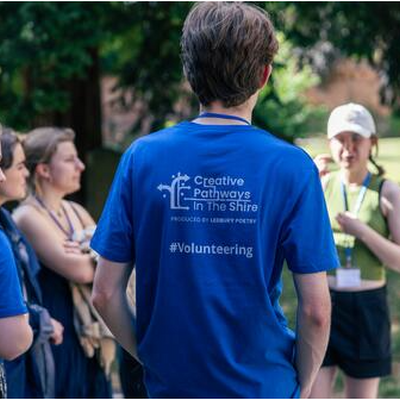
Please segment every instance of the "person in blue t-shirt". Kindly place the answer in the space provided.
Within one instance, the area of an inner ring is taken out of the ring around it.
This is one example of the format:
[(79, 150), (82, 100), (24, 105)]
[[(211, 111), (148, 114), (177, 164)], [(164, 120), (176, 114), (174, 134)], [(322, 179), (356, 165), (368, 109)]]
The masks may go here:
[[(2, 397), (5, 396), (5, 387), (3, 365), (2, 359), (11, 360), (17, 357), (26, 351), (32, 343), (32, 331), (29, 325), (27, 315), (27, 309), (23, 300), (18, 278), (15, 262), (10, 244), (2, 229), (0, 229), (0, 393)], [(5, 181), (5, 176), (0, 167), (0, 183)], [(1, 146), (0, 146), (0, 161), (2, 157)], [(0, 136), (2, 132), (2, 129), (0, 124)]]
[[(150, 397), (263, 397), (307, 397), (323, 358), (328, 340), (330, 317), (330, 299), (325, 270), (337, 267), (338, 261), (317, 168), (305, 152), (251, 125), (251, 117), (259, 92), (268, 81), (278, 45), (270, 19), (263, 10), (251, 4), (203, 2), (195, 5), (185, 21), (181, 43), (183, 67), (187, 78), (200, 103), (201, 114), (190, 122), (184, 122), (136, 140), (123, 156), (91, 245), (101, 255), (94, 281), (93, 301), (119, 342), (143, 364), (146, 389)], [(282, 269), (285, 259), (293, 275), (299, 301), (296, 336), (289, 328), (279, 305)], [(134, 264), (136, 269), (136, 316), (132, 312), (126, 296), (126, 285)]]
[(17, 227), (10, 214), (3, 206), (12, 201), (19, 201), (27, 196), (27, 178), (29, 174), (25, 164), (25, 156), (22, 144), (17, 135), (10, 129), (4, 129), (0, 139), (3, 155), (0, 164), (6, 178), (5, 182), (0, 182), (0, 227), (6, 236), (11, 246), (16, 263), (19, 281), (27, 307), (29, 315), (29, 322), (34, 334), (32, 345), (28, 351), (12, 361), (6, 361), (4, 365), (7, 382), (7, 395), (11, 398), (26, 398), (54, 397), (55, 368), (51, 350), (51, 344), (61, 344), (63, 328), (59, 322), (52, 318), (47, 310), (43, 307), (42, 294), (38, 279), (40, 268), (35, 252), (22, 233)]

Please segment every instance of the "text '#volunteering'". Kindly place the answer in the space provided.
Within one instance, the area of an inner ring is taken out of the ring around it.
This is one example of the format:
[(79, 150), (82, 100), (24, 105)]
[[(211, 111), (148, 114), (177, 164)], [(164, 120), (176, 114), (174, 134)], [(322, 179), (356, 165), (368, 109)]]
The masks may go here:
[(231, 245), (203, 244), (197, 244), (193, 242), (189, 243), (181, 242), (177, 241), (170, 243), (169, 248), (170, 253), (175, 254), (189, 254), (208, 255), (227, 256), (225, 255), (236, 256), (240, 256), (248, 258), (253, 258), (253, 246), (245, 246), (237, 244)]

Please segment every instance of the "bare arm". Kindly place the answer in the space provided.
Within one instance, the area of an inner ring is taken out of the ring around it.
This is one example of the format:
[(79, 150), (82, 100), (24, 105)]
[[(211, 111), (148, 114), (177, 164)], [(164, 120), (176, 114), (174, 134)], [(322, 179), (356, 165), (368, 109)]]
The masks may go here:
[(126, 292), (128, 283), (132, 270), (132, 264), (128, 263), (118, 263), (110, 261), (100, 257), (96, 271), (93, 288), (92, 297), (92, 302), (119, 343), (134, 357), (138, 359), (137, 351), (136, 336), (134, 325), (134, 315), (129, 303)]
[(67, 252), (64, 245), (66, 239), (60, 236), (52, 224), (35, 208), (31, 206), (23, 206), (15, 212), (13, 216), (18, 226), (27, 237), (41, 261), (45, 265), (69, 280), (78, 283), (92, 283), (94, 275), (94, 262), (90, 255), (77, 252)]
[(328, 342), (330, 329), (331, 309), (331, 304), (329, 291), (325, 272), (310, 274), (294, 274), (294, 281), (298, 297), (297, 322), (296, 357), (296, 364), (301, 390), (300, 396), (303, 398), (308, 398), (310, 394), (312, 386), (322, 363), (326, 350)]
[(386, 181), (382, 189), (381, 201), (382, 205), (382, 213), (386, 216), (390, 233), (391, 239), (384, 237), (375, 231), (370, 227), (353, 216), (349, 213), (341, 213), (336, 217), (343, 231), (355, 236), (360, 240), (388, 267), (400, 273), (400, 188), (394, 182)]
[(33, 334), (29, 322), (27, 313), (19, 315), (5, 318), (0, 318), (0, 357), (8, 360), (12, 360), (19, 356), (29, 349), (33, 338)]

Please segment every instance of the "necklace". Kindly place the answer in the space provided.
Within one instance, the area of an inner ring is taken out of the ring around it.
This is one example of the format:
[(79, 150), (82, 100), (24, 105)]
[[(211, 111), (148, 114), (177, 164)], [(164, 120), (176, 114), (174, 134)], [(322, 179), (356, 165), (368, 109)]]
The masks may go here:
[(61, 210), (63, 213), (67, 221), (68, 225), (68, 229), (67, 231), (61, 223), (58, 216), (56, 215), (61, 215), (48, 208), (41, 198), (37, 196), (35, 196), (35, 198), (41, 207), (41, 208), (45, 210), (48, 215), (62, 232), (66, 235), (68, 239), (72, 239), (74, 233), (74, 229), (71, 221), (66, 210), (65, 209), (63, 205), (61, 205)]

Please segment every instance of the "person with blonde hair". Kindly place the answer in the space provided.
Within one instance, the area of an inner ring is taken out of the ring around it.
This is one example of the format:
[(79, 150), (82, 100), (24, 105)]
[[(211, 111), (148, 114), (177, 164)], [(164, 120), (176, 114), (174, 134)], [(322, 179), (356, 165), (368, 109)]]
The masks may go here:
[(320, 155), (315, 160), (320, 172), (335, 240), (342, 267), (328, 277), (333, 306), (332, 311), (332, 327), (327, 353), (312, 391), (312, 397), (320, 398), (333, 397), (332, 389), (338, 367), (345, 373), (345, 398), (374, 398), (378, 396), (380, 378), (391, 373), (390, 315), (388, 306), (386, 286), (387, 282), (386, 267), (400, 273), (400, 190), (399, 185), (383, 176), (384, 169), (375, 162), (373, 151), (378, 143), (377, 131), (373, 117), (365, 107), (359, 104), (349, 103), (335, 108), (329, 117), (327, 131), (332, 158), (339, 168), (336, 172), (329, 172), (330, 155)]
[(63, 198), (79, 190), (81, 175), (85, 167), (79, 158), (74, 143), (74, 132), (70, 129), (50, 127), (36, 129), (28, 133), (23, 143), (26, 156), (26, 165), (30, 173), (29, 180), (30, 194), (14, 213), (16, 223), (29, 240), (36, 252), (42, 266), (39, 276), (44, 305), (53, 317), (60, 321), (64, 327), (64, 339), (61, 345), (53, 347), (56, 372), (55, 397), (83, 398), (111, 396), (110, 382), (106, 375), (109, 371), (109, 356), (107, 344), (113, 340), (105, 334), (102, 325), (88, 300), (91, 284), (94, 275), (95, 261), (93, 254), (86, 247), (95, 223), (89, 213), (78, 204)]

